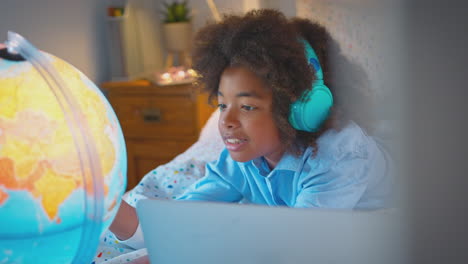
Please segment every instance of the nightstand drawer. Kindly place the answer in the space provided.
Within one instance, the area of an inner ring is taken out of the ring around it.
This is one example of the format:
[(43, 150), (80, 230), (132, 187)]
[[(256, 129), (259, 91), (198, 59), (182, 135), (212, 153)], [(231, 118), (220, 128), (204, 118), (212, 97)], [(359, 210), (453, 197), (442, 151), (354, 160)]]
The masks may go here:
[(127, 189), (133, 188), (145, 174), (160, 165), (165, 164), (184, 151), (197, 140), (200, 130), (214, 109), (207, 104), (207, 95), (203, 95), (190, 84), (177, 85), (165, 87), (160, 87), (147, 81), (140, 80), (128, 82), (111, 82), (103, 84), (102, 88), (115, 111), (123, 131), (127, 149), (128, 173), (127, 177), (128, 181)]
[(125, 138), (169, 138), (194, 137), (198, 134), (194, 112), (196, 111), (196, 106), (193, 100), (187, 96), (156, 96), (152, 95), (144, 96), (131, 96), (120, 96), (112, 98), (112, 103), (121, 124)]
[(128, 169), (132, 174), (133, 177), (128, 177), (128, 186), (132, 187), (138, 184), (142, 177), (159, 165), (164, 164), (172, 160), (174, 157), (183, 152), (193, 144), (194, 138), (189, 140), (171, 141), (147, 140), (131, 140), (127, 142), (127, 148), (129, 155), (129, 159)]

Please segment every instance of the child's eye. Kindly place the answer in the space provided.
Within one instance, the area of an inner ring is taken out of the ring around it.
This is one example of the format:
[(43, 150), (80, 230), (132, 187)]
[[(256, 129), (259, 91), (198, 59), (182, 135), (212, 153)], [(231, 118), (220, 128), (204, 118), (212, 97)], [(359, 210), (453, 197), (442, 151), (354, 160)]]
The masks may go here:
[(246, 110), (247, 111), (251, 111), (257, 109), (257, 107), (246, 105), (242, 105), (242, 109)]
[(224, 104), (218, 104), (218, 109), (219, 107), (220, 111), (224, 111), (226, 109), (226, 105)]

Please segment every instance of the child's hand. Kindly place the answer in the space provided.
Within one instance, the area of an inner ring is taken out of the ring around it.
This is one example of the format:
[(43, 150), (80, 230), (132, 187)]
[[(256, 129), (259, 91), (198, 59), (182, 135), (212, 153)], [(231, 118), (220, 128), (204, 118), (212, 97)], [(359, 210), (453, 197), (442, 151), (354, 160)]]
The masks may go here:
[(132, 264), (150, 264), (149, 260), (148, 255), (144, 255), (146, 256), (143, 256), (133, 260), (133, 261), (127, 263)]
[(139, 223), (136, 211), (136, 209), (123, 200), (122, 201), (115, 217), (109, 228), (109, 229), (115, 236), (121, 240), (126, 240), (134, 234), (137, 229)]

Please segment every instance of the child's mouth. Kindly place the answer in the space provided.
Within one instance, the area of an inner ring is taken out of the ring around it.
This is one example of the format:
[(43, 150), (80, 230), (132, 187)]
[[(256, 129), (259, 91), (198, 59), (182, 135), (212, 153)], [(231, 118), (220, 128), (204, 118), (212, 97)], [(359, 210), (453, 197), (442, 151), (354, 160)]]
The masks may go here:
[(225, 138), (224, 143), (225, 141), (226, 148), (231, 151), (236, 151), (240, 150), (240, 149), (247, 141), (246, 139), (230, 138)]

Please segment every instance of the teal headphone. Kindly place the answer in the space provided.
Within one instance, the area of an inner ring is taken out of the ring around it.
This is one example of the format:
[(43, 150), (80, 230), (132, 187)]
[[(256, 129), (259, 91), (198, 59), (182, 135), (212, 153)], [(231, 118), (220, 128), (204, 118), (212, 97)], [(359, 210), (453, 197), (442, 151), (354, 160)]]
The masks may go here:
[(329, 111), (333, 104), (333, 97), (329, 88), (324, 84), (323, 77), (323, 73), (317, 56), (314, 50), (306, 40), (301, 38), (299, 39), (304, 46), (306, 58), (309, 64), (314, 67), (316, 74), (316, 80), (312, 83), (312, 87), (304, 92), (300, 98), (291, 104), (290, 109), (289, 122), (295, 129), (310, 132), (314, 132), (318, 131), (321, 125), (329, 115)]

